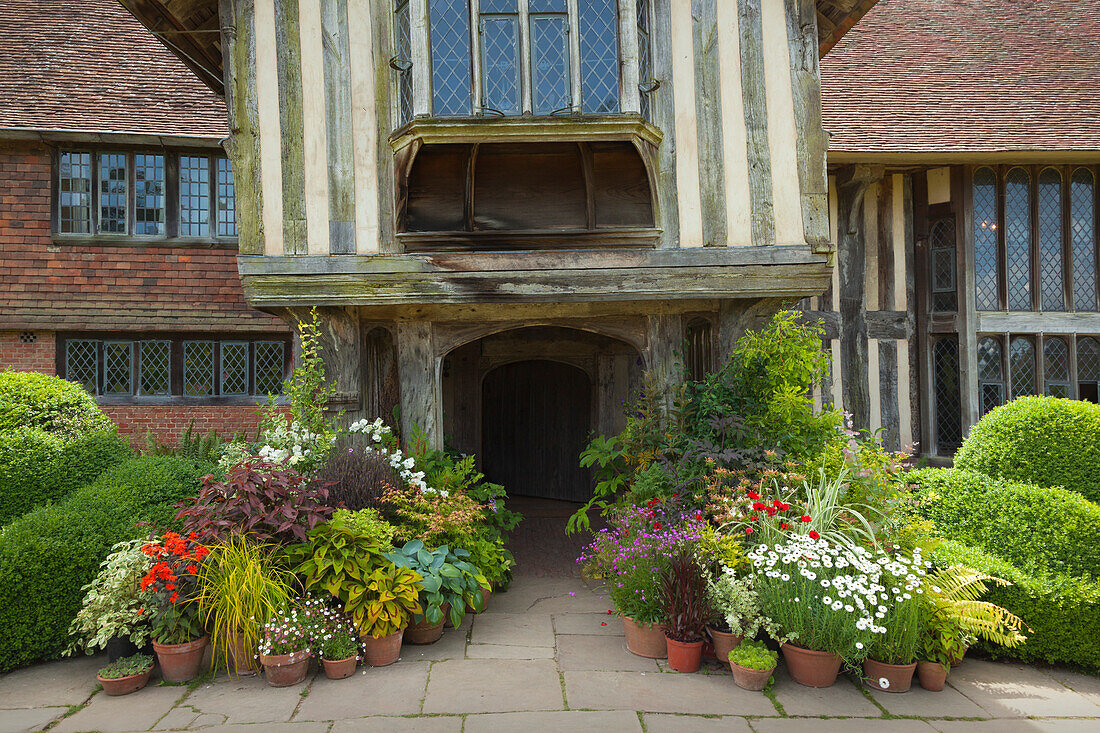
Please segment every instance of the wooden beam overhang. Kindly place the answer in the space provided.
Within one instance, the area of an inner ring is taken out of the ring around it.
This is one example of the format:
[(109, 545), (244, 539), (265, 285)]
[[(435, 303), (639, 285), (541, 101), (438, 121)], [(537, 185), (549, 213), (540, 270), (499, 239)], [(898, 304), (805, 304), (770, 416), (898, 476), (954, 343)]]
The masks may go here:
[(566, 252), (437, 253), (429, 255), (310, 257), (239, 256), (238, 266), (248, 303), (259, 308), (323, 305), (362, 306), (421, 306), (475, 303), (564, 303), (634, 301), (667, 301), (772, 297), (796, 299), (818, 294), (830, 283), (831, 271), (826, 255), (812, 253), (808, 246), (775, 246), (767, 247), (719, 247), (685, 250), (573, 250)]
[(659, 145), (663, 137), (662, 132), (638, 114), (566, 116), (532, 119), (520, 117), (476, 117), (415, 119), (398, 129), (390, 138), (391, 149), (396, 153), (413, 144), (472, 143), (495, 142), (623, 141), (645, 142), (655, 147)]

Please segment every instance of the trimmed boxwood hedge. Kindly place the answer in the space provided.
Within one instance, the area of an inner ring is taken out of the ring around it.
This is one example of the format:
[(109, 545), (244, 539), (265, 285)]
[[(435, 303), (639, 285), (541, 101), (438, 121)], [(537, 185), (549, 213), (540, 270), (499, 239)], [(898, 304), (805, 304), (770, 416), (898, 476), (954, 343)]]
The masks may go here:
[(1041, 488), (1031, 484), (990, 477), (982, 473), (956, 469), (922, 469), (908, 474), (908, 481), (921, 486), (917, 495), (916, 513), (934, 522), (936, 534), (979, 548), (1029, 571), (1036, 569), (1073, 576), (1096, 576), (1100, 571), (1100, 507), (1074, 492), (1058, 488)]
[(0, 432), (10, 430), (20, 426), (39, 427), (47, 431), (75, 436), (84, 433), (104, 431), (114, 428), (111, 421), (99, 408), (94, 399), (78, 384), (55, 377), (35, 372), (0, 371)]
[(175, 514), (174, 503), (198, 493), (202, 476), (214, 470), (213, 464), (166, 456), (144, 456), (125, 461), (107, 470), (95, 482), (76, 491), (59, 503), (33, 510), (0, 531), (0, 640), (0, 671), (58, 657), (68, 642), (67, 631), (82, 602), (81, 588), (93, 578), (113, 543), (146, 534), (149, 528), (135, 526), (144, 521), (169, 527)]
[(992, 656), (1057, 664), (1069, 664), (1094, 672), (1100, 672), (1100, 581), (1037, 570), (1025, 571), (1006, 561), (976, 548), (948, 540), (933, 551), (933, 560), (938, 564), (946, 565), (961, 564), (1009, 581), (1013, 585), (992, 588), (985, 598), (1021, 617), (1029, 628), (1025, 643), (1013, 649), (984, 644), (982, 648)]
[(972, 429), (955, 457), (954, 467), (977, 471), (988, 475), (1034, 483), (1043, 487), (1059, 486), (1079, 493), (1094, 502), (1100, 502), (1100, 405), (1083, 401), (1046, 397), (1023, 397), (988, 412)]

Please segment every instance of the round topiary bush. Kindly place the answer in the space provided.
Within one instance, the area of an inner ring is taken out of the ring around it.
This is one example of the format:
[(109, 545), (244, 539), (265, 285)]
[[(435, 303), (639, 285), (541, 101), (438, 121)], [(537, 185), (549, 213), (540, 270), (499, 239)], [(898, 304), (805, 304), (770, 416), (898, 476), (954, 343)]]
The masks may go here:
[(63, 433), (72, 437), (83, 433), (104, 431), (113, 428), (110, 419), (102, 413), (95, 401), (80, 385), (55, 377), (33, 372), (1, 371), (0, 376), (0, 432), (20, 426), (35, 427), (54, 433)]
[(1045, 397), (1023, 397), (989, 412), (973, 428), (955, 457), (955, 467), (979, 472), (991, 476), (1033, 483), (1043, 487), (1059, 486), (1081, 494), (1091, 501), (1100, 503), (1100, 405), (1082, 401)]

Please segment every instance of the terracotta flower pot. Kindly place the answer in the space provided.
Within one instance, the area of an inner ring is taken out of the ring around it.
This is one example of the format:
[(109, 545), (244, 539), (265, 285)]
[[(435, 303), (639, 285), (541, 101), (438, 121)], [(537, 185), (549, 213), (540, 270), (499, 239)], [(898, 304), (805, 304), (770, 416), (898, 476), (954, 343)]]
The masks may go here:
[(969, 648), (968, 646), (964, 646), (962, 651), (958, 657), (951, 660), (949, 664), (953, 667), (961, 665), (964, 661), (965, 654), (966, 654)]
[(260, 655), (260, 661), (263, 666), (265, 675), (269, 684), (275, 687), (286, 687), (301, 683), (306, 678), (311, 654), (306, 649), (292, 653), (279, 655)]
[(703, 649), (703, 641), (687, 642), (682, 642), (671, 638), (666, 635), (666, 642), (669, 667), (675, 671), (683, 673), (693, 673), (698, 671), (701, 665)]
[(659, 624), (638, 624), (630, 617), (622, 616), (627, 649), (632, 653), (645, 658), (660, 659), (667, 658), (668, 654), (664, 633)]
[(443, 613), (444, 625), (445, 628), (454, 628), (454, 626), (451, 622), (450, 617), (450, 612), (451, 606), (449, 602), (444, 603), (441, 609)]
[(404, 628), (392, 634), (376, 639), (368, 634), (361, 637), (364, 649), (364, 660), (368, 665), (376, 667), (391, 665), (399, 659)]
[(786, 642), (781, 647), (782, 652), (792, 679), (805, 686), (819, 688), (828, 687), (834, 684), (838, 676), (842, 660), (839, 655), (806, 649)]
[(707, 631), (710, 636), (714, 650), (714, 654), (720, 663), (728, 667), (730, 666), (729, 657), (730, 651), (741, 643), (743, 636), (717, 630), (708, 626)]
[(230, 672), (238, 676), (251, 676), (257, 673), (255, 658), (245, 641), (245, 634), (235, 633), (227, 639)]
[(941, 691), (944, 689), (949, 669), (940, 663), (923, 661), (917, 663), (917, 676), (920, 684), (924, 689), (932, 691)]
[(762, 691), (767, 684), (774, 671), (775, 667), (765, 670), (760, 670), (743, 667), (736, 664), (730, 663), (730, 665), (735, 683), (742, 689), (753, 691)]
[[(482, 612), (487, 609), (492, 593), (491, 589), (483, 586), (481, 587), (482, 605)], [(471, 604), (467, 604), (466, 613), (473, 614), (481, 613), (476, 611)]]
[(416, 645), (425, 645), (434, 643), (440, 639), (442, 635), (444, 626), (444, 621), (442, 620), (435, 624), (429, 624), (426, 619), (422, 620), (407, 627), (404, 634), (403, 642)]
[(868, 687), (886, 692), (897, 693), (907, 692), (910, 688), (913, 677), (917, 666), (917, 662), (901, 665), (889, 664), (866, 658), (863, 663), (864, 681)]
[(208, 637), (204, 636), (197, 639), (180, 644), (164, 644), (154, 641), (153, 645), (163, 678), (167, 681), (174, 682), (184, 682), (193, 679), (198, 673), (205, 649), (208, 643)]
[(323, 659), (323, 666), (327, 678), (335, 680), (347, 678), (354, 674), (357, 664), (357, 657), (353, 656), (346, 659), (340, 660), (335, 660)]
[(149, 668), (142, 672), (137, 674), (119, 678), (110, 679), (101, 677), (97, 673), (97, 679), (102, 686), (105, 694), (111, 696), (119, 696), (129, 694), (137, 691), (145, 687), (148, 682), (153, 669), (152, 663)]

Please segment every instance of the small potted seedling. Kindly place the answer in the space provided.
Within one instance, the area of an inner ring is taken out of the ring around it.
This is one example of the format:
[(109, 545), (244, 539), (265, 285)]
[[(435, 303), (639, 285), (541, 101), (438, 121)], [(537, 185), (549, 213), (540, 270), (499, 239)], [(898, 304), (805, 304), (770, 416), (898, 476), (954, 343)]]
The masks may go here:
[(772, 675), (777, 664), (778, 654), (765, 646), (763, 642), (755, 641), (744, 641), (729, 652), (729, 660), (735, 683), (743, 689), (754, 691), (760, 691), (764, 689)]
[(128, 694), (138, 691), (147, 685), (153, 668), (153, 656), (143, 654), (136, 654), (131, 656), (121, 658), (101, 668), (97, 674), (97, 679), (104, 689), (105, 694), (112, 696), (119, 696)]

